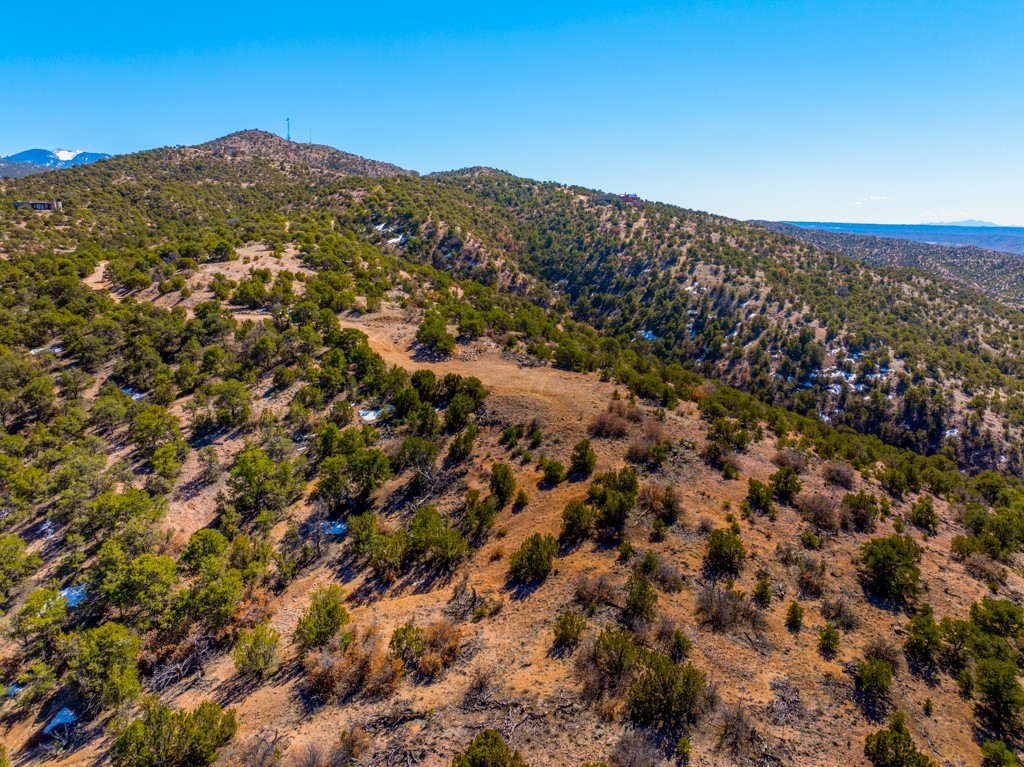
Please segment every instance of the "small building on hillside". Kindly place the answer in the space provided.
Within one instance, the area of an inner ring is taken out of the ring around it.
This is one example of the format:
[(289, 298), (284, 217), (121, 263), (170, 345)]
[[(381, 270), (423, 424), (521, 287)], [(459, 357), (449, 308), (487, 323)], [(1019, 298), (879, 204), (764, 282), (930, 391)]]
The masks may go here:
[(49, 201), (14, 201), (13, 205), (16, 210), (24, 207), (29, 207), (37, 211), (54, 211), (62, 209), (62, 202), (58, 200), (53, 200)]
[(613, 194), (598, 194), (592, 198), (594, 203), (600, 205), (619, 203), (637, 208), (642, 208), (644, 204), (642, 199), (637, 194), (625, 194), (621, 195)]

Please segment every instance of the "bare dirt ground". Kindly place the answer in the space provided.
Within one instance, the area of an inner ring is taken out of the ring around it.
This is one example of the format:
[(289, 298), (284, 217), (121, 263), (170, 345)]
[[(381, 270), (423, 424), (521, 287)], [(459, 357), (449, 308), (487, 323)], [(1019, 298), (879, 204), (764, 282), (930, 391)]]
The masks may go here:
[[(617, 387), (594, 376), (520, 365), (487, 340), (462, 345), (454, 358), (434, 363), (419, 357), (413, 340), (416, 324), (393, 306), (377, 314), (344, 314), (341, 324), (367, 332), (371, 345), (389, 364), (476, 376), (492, 391), (483, 407), (494, 424), (482, 428), (467, 472), (430, 500), (443, 510), (456, 507), (466, 487), (484, 488), (493, 462), (510, 462), (530, 501), (523, 511), (503, 510), (488, 540), (451, 581), (422, 582), (402, 580), (382, 591), (366, 583), (364, 573), (345, 568), (336, 548), (321, 565), (303, 573), (270, 602), (271, 623), (286, 638), (280, 672), (255, 690), (238, 686), (230, 656), (220, 656), (202, 678), (164, 692), (164, 699), (188, 708), (209, 697), (237, 709), (241, 726), (239, 741), (262, 731), (282, 734), (286, 762), (308, 742), (331, 744), (343, 729), (358, 724), (371, 735), (372, 746), (364, 763), (441, 766), (483, 727), (498, 728), (532, 765), (574, 765), (607, 758), (625, 729), (620, 714), (598, 711), (580, 700), (571, 657), (553, 652), (552, 627), (559, 612), (571, 602), (581, 574), (604, 573), (620, 588), (632, 570), (614, 552), (591, 541), (559, 555), (553, 576), (525, 596), (506, 587), (508, 556), (533, 532), (558, 534), (565, 502), (585, 496), (586, 482), (544, 487), (535, 465), (518, 462), (498, 442), (501, 426), (541, 419), (545, 436), (540, 451), (567, 464), (572, 445), (586, 434), (591, 418), (606, 407)], [(794, 567), (779, 562), (778, 545), (798, 542), (804, 523), (793, 508), (781, 507), (776, 522), (760, 516), (739, 522), (750, 557), (735, 586), (749, 594), (761, 570), (786, 594), (767, 610), (767, 628), (760, 636), (745, 630), (720, 635), (701, 627), (694, 613), (705, 545), (696, 525), (704, 517), (723, 527), (728, 513), (738, 513), (749, 476), (765, 481), (776, 468), (774, 438), (755, 443), (738, 459), (742, 480), (726, 481), (699, 458), (705, 431), (692, 402), (665, 416), (664, 427), (675, 448), (665, 467), (641, 479), (674, 485), (687, 513), (662, 542), (650, 540), (650, 520), (635, 514), (626, 535), (638, 551), (654, 550), (684, 578), (679, 592), (659, 591), (658, 612), (680, 621), (693, 642), (691, 661), (717, 684), (722, 702), (746, 705), (759, 735), (751, 753), (736, 758), (720, 747), (719, 717), (709, 717), (693, 732), (694, 764), (864, 765), (864, 735), (881, 727), (881, 718), (866, 718), (855, 700), (848, 664), (862, 657), (863, 646), (875, 636), (900, 643), (907, 615), (868, 603), (858, 581), (855, 560), (859, 545), (869, 538), (892, 533), (895, 518), (910, 502), (894, 503), (894, 514), (871, 535), (837, 534), (821, 552), (807, 552), (826, 563), (825, 596), (848, 595), (863, 619), (859, 629), (843, 634), (841, 652), (829, 660), (817, 650), (817, 632), (824, 624), (820, 598), (799, 596), (806, 610), (803, 630), (791, 633), (785, 626), (785, 608), (798, 593)], [(313, 588), (332, 581), (344, 585), (355, 626), (378, 626), (385, 636), (411, 617), (421, 624), (441, 616), (463, 572), (479, 595), (503, 606), (491, 617), (463, 622), (463, 658), (436, 682), (425, 684), (406, 678), (392, 697), (384, 700), (357, 698), (343, 705), (320, 705), (306, 697), (291, 635)], [(970, 703), (958, 696), (955, 682), (942, 674), (933, 681), (915, 677), (904, 664), (897, 674), (890, 707), (905, 711), (916, 741), (947, 765), (978, 765), (981, 756), (971, 734), (960, 725), (971, 720)], [(925, 594), (939, 616), (966, 617), (969, 605), (989, 592), (949, 559), (950, 511), (938, 501), (941, 526), (934, 538), (913, 533), (926, 549), (922, 569)], [(211, 522), (217, 485), (191, 498), (173, 500), (166, 524), (180, 546), (194, 530)], [(595, 440), (600, 470), (622, 467), (628, 440), (641, 434), (638, 424), (626, 440)], [(820, 462), (801, 475), (805, 493), (841, 497), (819, 477)], [(471, 675), (476, 669), (492, 669), (496, 684), (485, 696), (469, 695)], [(94, 744), (52, 762), (67, 765), (90, 764), (103, 757)], [(588, 619), (587, 638), (617, 620), (618, 610), (607, 606)], [(27, 723), (3, 732), (9, 747), (23, 744), (39, 723)], [(230, 435), (215, 445), (225, 460), (238, 448), (242, 435)], [(1002, 593), (1021, 594), (1024, 583), (1014, 571)], [(306, 497), (290, 511), (297, 522), (311, 512)], [(380, 489), (380, 500), (401, 489), (401, 477)], [(859, 479), (860, 486), (880, 494), (875, 482)], [(930, 697), (935, 714), (925, 717), (922, 705)], [(647, 421), (656, 417), (653, 407), (644, 407)], [(197, 469), (190, 462), (182, 481)], [(254, 265), (270, 257), (253, 254)]]

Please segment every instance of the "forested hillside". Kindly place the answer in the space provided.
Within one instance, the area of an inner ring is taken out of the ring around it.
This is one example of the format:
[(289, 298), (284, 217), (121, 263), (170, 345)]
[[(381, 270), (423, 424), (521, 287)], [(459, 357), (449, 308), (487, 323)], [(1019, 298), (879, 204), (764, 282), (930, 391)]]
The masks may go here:
[(661, 760), (714, 764), (982, 764), (1012, 764), (1024, 710), (1018, 667), (1024, 624), (1018, 550), (1024, 545), (1022, 313), (997, 299), (916, 269), (874, 268), (747, 222), (477, 168), (425, 176), (332, 150), (246, 130), (200, 146), (158, 149), (0, 184), (0, 199), (61, 199), (63, 210), (0, 212), (0, 595), (5, 600), (1, 737), (14, 760), (134, 765), (545, 764), (655, 765)]
[(996, 251), (974, 246), (949, 246), (876, 236), (807, 228), (781, 222), (754, 221), (759, 224), (824, 250), (845, 255), (875, 266), (895, 266), (921, 270), (1002, 299), (1018, 307), (1024, 295), (1024, 260), (1019, 254)]

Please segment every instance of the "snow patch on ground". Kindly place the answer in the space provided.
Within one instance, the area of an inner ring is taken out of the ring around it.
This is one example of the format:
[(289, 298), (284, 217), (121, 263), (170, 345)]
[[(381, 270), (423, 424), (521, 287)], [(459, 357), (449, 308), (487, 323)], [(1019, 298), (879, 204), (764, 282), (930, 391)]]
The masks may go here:
[(62, 726), (72, 724), (76, 722), (78, 718), (74, 711), (69, 708), (65, 707), (60, 710), (46, 726), (43, 731), (44, 734), (48, 734), (56, 728)]
[(325, 534), (329, 535), (338, 536), (344, 535), (347, 530), (347, 523), (340, 521), (335, 521), (333, 522), (326, 522), (322, 523), (322, 528)]
[(65, 599), (69, 607), (74, 607), (82, 603), (85, 599), (87, 595), (87, 589), (85, 585), (76, 586), (65, 588), (60, 590), (60, 596)]

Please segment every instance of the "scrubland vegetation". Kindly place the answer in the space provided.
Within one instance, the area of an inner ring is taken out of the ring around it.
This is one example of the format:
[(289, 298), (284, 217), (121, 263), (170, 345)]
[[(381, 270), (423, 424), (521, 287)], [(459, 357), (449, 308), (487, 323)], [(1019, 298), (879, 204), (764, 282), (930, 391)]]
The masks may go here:
[[(240, 134), (248, 149), (227, 156), (218, 145), (154, 151), (8, 183), (3, 196), (65, 199), (61, 213), (3, 212), (0, 237), (0, 593), (3, 603), (6, 744), (17, 759), (140, 765), (408, 763), (432, 750), (457, 766), (599, 763), (645, 767), (662, 759), (791, 764), (857, 760), (871, 765), (1014, 764), (1024, 717), (1020, 664), (1024, 627), (1019, 561), (1024, 535), (1020, 314), (994, 300), (916, 273), (872, 269), (746, 224), (661, 205), (626, 206), (582, 190), (476, 169), (424, 178), (399, 173), (376, 178), (302, 164), (281, 144)], [(40, 731), (64, 707), (77, 721)]]

